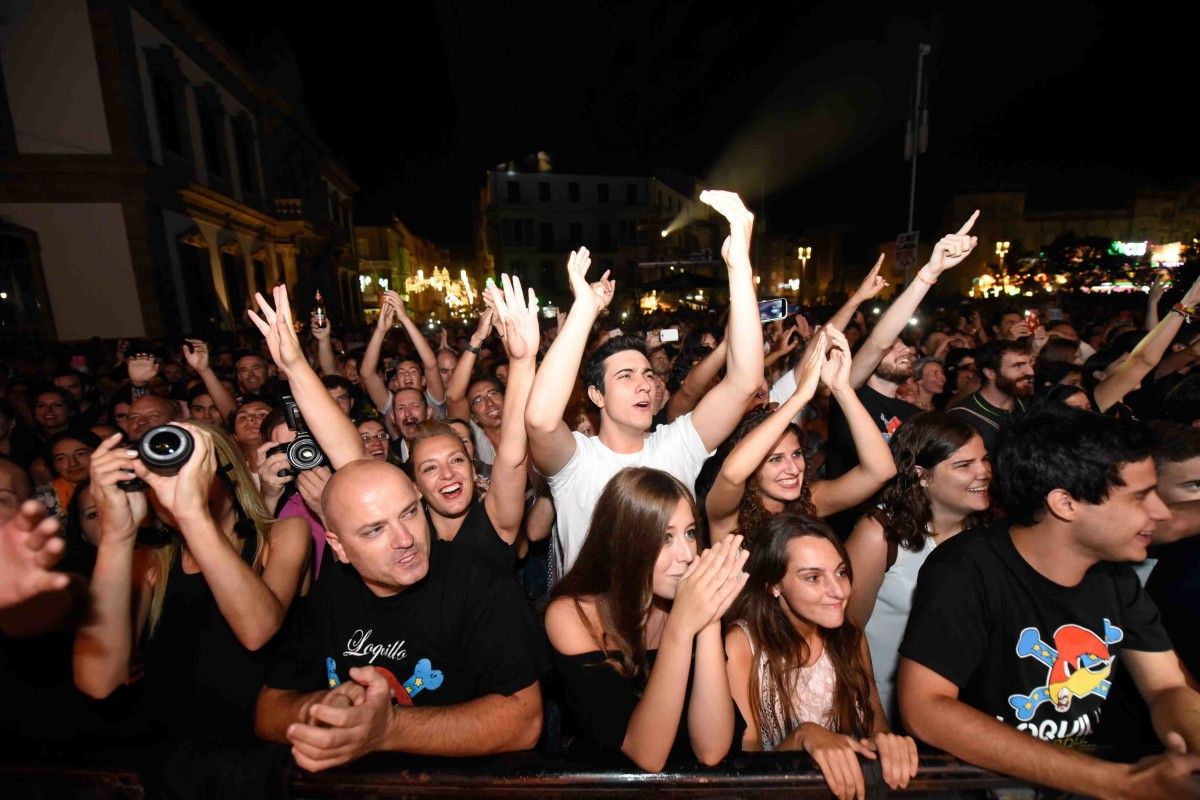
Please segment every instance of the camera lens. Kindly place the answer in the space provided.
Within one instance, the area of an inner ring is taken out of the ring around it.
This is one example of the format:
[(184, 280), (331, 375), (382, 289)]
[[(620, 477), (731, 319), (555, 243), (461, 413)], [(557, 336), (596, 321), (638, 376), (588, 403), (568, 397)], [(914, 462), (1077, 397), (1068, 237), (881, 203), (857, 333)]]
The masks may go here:
[(165, 475), (175, 474), (190, 458), (194, 449), (194, 442), (191, 435), (185, 428), (169, 425), (164, 425), (152, 429), (142, 436), (137, 450), (141, 459), (152, 472)]
[(290, 465), (298, 471), (308, 470), (326, 463), (324, 454), (311, 435), (305, 433), (295, 437), (288, 450), (288, 457)]

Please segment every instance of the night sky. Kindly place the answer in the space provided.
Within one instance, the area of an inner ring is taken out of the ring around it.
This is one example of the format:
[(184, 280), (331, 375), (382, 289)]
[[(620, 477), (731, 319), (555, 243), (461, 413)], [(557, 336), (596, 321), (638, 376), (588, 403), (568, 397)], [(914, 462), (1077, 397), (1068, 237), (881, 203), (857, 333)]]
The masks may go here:
[(274, 33), (292, 45), (304, 84), (304, 102), (314, 126), (362, 189), (356, 201), (361, 221), (393, 211), (417, 233), (444, 243), (470, 243), (483, 172), (495, 164), (543, 150), (552, 153), (556, 171), (650, 174), (658, 166), (674, 167), (744, 192), (773, 232), (803, 232), (807, 226), (848, 223), (867, 237), (890, 238), (905, 227), (909, 165), (902, 160), (904, 124), (912, 93), (918, 42), (929, 42), (930, 144), (918, 177), (918, 228), (938, 232), (949, 195), (960, 187), (1027, 185), (1032, 208), (1119, 207), (1139, 184), (1174, 184), (1195, 173), (1196, 139), (1190, 117), (1195, 75), (1191, 22), (1126, 4), (1124, 14), (1081, 3), (986, 4), (987, 11), (905, 9), (874, 17), (863, 4), (777, 5), (752, 11), (733, 3), (466, 3), (325, 4), (319, 12), (192, 0), (193, 7), (236, 49), (252, 48)]

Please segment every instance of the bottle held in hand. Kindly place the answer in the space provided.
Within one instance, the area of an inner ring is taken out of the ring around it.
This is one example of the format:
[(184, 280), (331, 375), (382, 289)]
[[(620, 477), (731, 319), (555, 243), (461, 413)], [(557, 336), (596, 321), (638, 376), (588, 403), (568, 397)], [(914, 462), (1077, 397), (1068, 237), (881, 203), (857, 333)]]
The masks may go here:
[(318, 327), (323, 328), (327, 326), (327, 314), (320, 291), (318, 290), (315, 294), (312, 316), (313, 323)]

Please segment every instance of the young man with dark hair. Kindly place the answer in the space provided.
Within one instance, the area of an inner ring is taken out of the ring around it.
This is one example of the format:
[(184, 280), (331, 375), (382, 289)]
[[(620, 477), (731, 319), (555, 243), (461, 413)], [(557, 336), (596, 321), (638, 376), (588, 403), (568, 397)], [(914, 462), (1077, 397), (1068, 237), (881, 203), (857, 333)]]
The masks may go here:
[(1026, 408), (1026, 399), (1032, 396), (1035, 387), (1033, 360), (1026, 345), (1009, 339), (993, 339), (980, 347), (976, 353), (976, 364), (983, 381), (981, 388), (961, 401), (950, 412), (971, 425), (979, 432), (989, 453), (994, 452), (1001, 429), (1010, 419), (1024, 415)]
[[(1005, 439), (993, 462), (997, 502), (1011, 514), (1011, 521), (962, 533), (935, 550), (921, 570), (903, 643), (899, 675), (900, 708), (907, 730), (932, 745), (981, 767), (1080, 795), (1103, 797), (1193, 797), (1198, 790), (1190, 773), (1199, 769), (1200, 739), (1200, 696), (1181, 667), (1154, 605), (1126, 563), (1144, 559), (1151, 530), (1170, 513), (1157, 494), (1151, 435), (1143, 427), (1071, 408), (1060, 413), (1029, 417)], [(1155, 730), (1170, 753), (1132, 766), (1104, 761), (1078, 751), (1091, 746), (1117, 657), (1130, 672), (1151, 713)]]
[(624, 467), (647, 466), (664, 470), (691, 488), (705, 460), (735, 428), (748, 402), (763, 380), (762, 332), (756, 306), (753, 272), (749, 252), (754, 217), (735, 193), (706, 190), (699, 198), (727, 218), (732, 230), (722, 249), (729, 277), (729, 313), (725, 377), (701, 399), (694, 410), (646, 436), (653, 420), (653, 372), (642, 338), (620, 336), (605, 343), (588, 361), (584, 371), (584, 391), (600, 414), (600, 428), (596, 438), (574, 433), (563, 419), (593, 324), (612, 301), (615, 285), (605, 273), (599, 282), (588, 285), (586, 275), (591, 260), (585, 247), (571, 254), (567, 270), (575, 301), (536, 375), (525, 416), (534, 465), (548, 478), (557, 513), (556, 564), (562, 576), (574, 562), (588, 533), (594, 507), (607, 481)]
[(349, 416), (353, 416), (353, 410), (355, 405), (354, 386), (343, 377), (335, 375), (324, 375), (321, 380), (330, 395), (344, 412)]

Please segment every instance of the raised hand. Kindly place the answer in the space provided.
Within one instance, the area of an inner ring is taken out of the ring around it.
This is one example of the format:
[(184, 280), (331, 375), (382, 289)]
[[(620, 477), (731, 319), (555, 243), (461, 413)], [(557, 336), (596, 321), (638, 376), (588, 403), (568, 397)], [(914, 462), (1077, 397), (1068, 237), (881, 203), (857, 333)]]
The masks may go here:
[(310, 317), (310, 331), (314, 339), (318, 341), (330, 340), (332, 336), (332, 327), (327, 318), (323, 324), (318, 324), (315, 317)]
[(181, 348), (183, 357), (188, 366), (198, 374), (207, 371), (209, 364), (209, 353), (207, 343), (198, 339), (190, 338), (185, 340), (185, 345)]
[(48, 516), (45, 506), (37, 500), (29, 500), (22, 505), (17, 514), (0, 528), (0, 609), (16, 605), (42, 593), (64, 589), (70, 580), (67, 574), (51, 571), (62, 557), (65, 547), (65, 540), (58, 536), (59, 525), (56, 519)]
[(1194, 308), (1200, 300), (1200, 278), (1199, 276), (1188, 289), (1183, 296), (1180, 303), (1185, 307), (1190, 308)]
[(491, 283), (485, 291), (499, 322), (497, 329), (510, 360), (521, 360), (535, 357), (540, 343), (540, 331), (537, 315), (538, 303), (534, 290), (530, 287), (526, 300), (519, 277), (510, 278), (507, 274), (501, 274), (503, 290)]
[(831, 330), (820, 326), (814, 335), (808, 339), (804, 353), (801, 358), (801, 368), (799, 373), (796, 394), (802, 393), (808, 398), (812, 397), (827, 365), (827, 357), (826, 353)]
[(731, 230), (729, 237), (723, 243), (721, 253), (728, 267), (733, 268), (750, 268), (750, 242), (753, 228), (754, 216), (745, 205), (740, 196), (733, 192), (718, 190), (708, 190), (700, 192), (699, 200), (708, 205), (727, 219), (730, 224)]
[(801, 339), (807, 341), (813, 334), (814, 330), (811, 324), (802, 313), (797, 313), (794, 322), (794, 326)]
[(1148, 298), (1151, 304), (1156, 306), (1165, 293), (1169, 279), (1168, 275), (1165, 271), (1159, 270), (1155, 275), (1154, 280), (1149, 289)]
[(384, 302), (389, 304), (393, 308), (397, 322), (408, 316), (401, 296), (396, 291), (388, 289), (384, 293), (383, 298)]
[(257, 472), (262, 493), (264, 498), (277, 500), (282, 494), (285, 488), (295, 477), (291, 471), (286, 452), (278, 452), (267, 456), (268, 451), (278, 446), (276, 442), (268, 441), (263, 443), (258, 447), (256, 452), (258, 465)]
[(134, 473), (150, 487), (161, 506), (171, 513), (179, 524), (180, 532), (187, 538), (188, 532), (187, 521), (194, 521), (210, 514), (208, 504), (210, 490), (217, 466), (210, 432), (187, 423), (172, 423), (189, 431), (194, 441), (194, 453), (175, 475), (160, 475), (151, 471), (139, 460), (132, 462)]
[(126, 360), (128, 375), (131, 382), (137, 384), (145, 384), (151, 381), (159, 372), (159, 362), (157, 358), (148, 354), (135, 354)]
[(851, 390), (850, 379), (852, 358), (847, 340), (841, 331), (830, 328), (825, 331), (828, 338), (829, 350), (826, 362), (821, 371), (821, 380), (832, 392), (847, 391)]
[(477, 347), (481, 346), (485, 342), (492, 332), (495, 319), (495, 313), (494, 309), (490, 304), (490, 299), (486, 290), (483, 296), (485, 304), (489, 307), (481, 314), (475, 333), (471, 336), (469, 341)]
[(148, 506), (145, 494), (139, 491), (127, 492), (116, 486), (118, 482), (134, 479), (135, 475), (133, 465), (139, 461), (136, 451), (128, 449), (122, 445), (122, 434), (117, 433), (105, 439), (91, 455), (89, 470), (91, 485), (91, 496), (97, 507), (105, 540), (111, 537), (118, 541), (132, 541), (147, 514)]
[(962, 262), (974, 249), (978, 243), (977, 237), (968, 235), (980, 215), (980, 211), (976, 210), (957, 233), (946, 235), (935, 244), (930, 260), (922, 269), (928, 269), (933, 273), (931, 277), (935, 279), (945, 270), (953, 267)]
[(260, 309), (261, 315), (249, 309), (246, 314), (264, 336), (273, 359), (278, 367), (285, 371), (307, 363), (293, 324), (290, 306), (285, 285), (280, 285), (273, 288), (274, 309), (259, 292), (255, 294), (255, 299)]
[(572, 251), (568, 261), (568, 276), (571, 290), (574, 296), (576, 305), (583, 304), (584, 308), (597, 316), (611, 303), (615, 290), (615, 282), (609, 279), (610, 272), (606, 271), (596, 283), (588, 284), (586, 276), (591, 264), (590, 254), (586, 247), (580, 247), (578, 251)]
[(748, 577), (743, 568), (750, 551), (741, 549), (742, 536), (736, 535), (719, 542), (694, 559), (679, 582), (667, 623), (670, 627), (673, 621), (681, 633), (693, 636), (720, 619), (732, 604)]
[(872, 299), (888, 286), (888, 282), (878, 274), (884, 261), (884, 255), (881, 254), (872, 268), (867, 274), (853, 295), (860, 303)]

